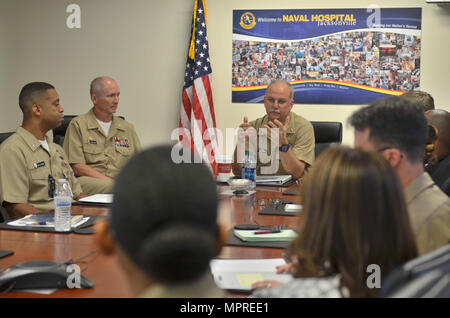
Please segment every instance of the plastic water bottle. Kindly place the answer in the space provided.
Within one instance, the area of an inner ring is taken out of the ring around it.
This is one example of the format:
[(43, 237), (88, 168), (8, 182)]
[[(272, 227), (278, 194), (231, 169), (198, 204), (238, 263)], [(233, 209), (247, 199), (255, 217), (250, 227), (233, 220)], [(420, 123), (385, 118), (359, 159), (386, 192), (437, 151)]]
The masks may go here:
[(244, 179), (246, 178), (246, 165), (248, 161), (249, 154), (249, 150), (245, 150), (245, 154), (243, 164), (242, 162), (242, 167), (241, 178)]
[(248, 189), (253, 190), (256, 186), (256, 169), (257, 163), (255, 155), (250, 151), (246, 151), (246, 155), (245, 160), (243, 165), (244, 169), (244, 174), (243, 178), (248, 179), (252, 182), (251, 183), (248, 187)]
[(55, 191), (54, 202), (54, 223), (55, 231), (60, 232), (66, 232), (71, 230), (71, 212), (72, 192), (68, 180), (64, 179), (58, 179), (58, 183), (57, 187)]

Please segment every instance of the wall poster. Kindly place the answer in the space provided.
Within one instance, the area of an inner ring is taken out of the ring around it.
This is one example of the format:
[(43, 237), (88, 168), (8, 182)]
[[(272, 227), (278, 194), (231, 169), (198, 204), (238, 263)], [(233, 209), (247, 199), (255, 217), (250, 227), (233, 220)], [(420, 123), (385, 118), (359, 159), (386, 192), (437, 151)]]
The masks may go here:
[(296, 10), (233, 10), (232, 63), (232, 102), (247, 103), (256, 103), (263, 102), (264, 93), (268, 83), (275, 78), (287, 80), (294, 86), (296, 103), (319, 104), (367, 104), (377, 99), (392, 95), (399, 95), (406, 91), (420, 88), (421, 23), (421, 8), (367, 8), (365, 9), (318, 9)]

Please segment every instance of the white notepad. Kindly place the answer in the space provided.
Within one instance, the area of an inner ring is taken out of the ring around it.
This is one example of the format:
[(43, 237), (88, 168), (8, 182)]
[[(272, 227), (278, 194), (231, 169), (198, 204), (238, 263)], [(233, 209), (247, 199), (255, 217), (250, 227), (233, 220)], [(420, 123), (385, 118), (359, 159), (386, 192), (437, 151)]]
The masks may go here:
[(287, 263), (281, 258), (275, 258), (273, 259), (213, 259), (210, 263), (210, 269), (216, 284), (221, 289), (247, 292), (251, 292), (251, 285), (254, 283), (266, 280), (275, 280), (285, 284), (293, 278), (290, 274), (276, 274), (276, 267)]
[(97, 194), (89, 196), (79, 199), (78, 201), (82, 202), (91, 203), (101, 203), (108, 204), (113, 202), (113, 194)]

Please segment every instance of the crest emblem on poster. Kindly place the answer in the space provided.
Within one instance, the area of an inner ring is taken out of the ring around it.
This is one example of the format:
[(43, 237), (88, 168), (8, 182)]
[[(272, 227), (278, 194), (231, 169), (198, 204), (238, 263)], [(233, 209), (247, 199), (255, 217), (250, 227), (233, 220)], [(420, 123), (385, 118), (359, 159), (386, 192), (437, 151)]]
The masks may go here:
[(244, 12), (246, 13), (242, 14), (240, 21), (240, 26), (245, 29), (252, 29), (256, 24), (256, 19), (254, 14), (250, 12)]

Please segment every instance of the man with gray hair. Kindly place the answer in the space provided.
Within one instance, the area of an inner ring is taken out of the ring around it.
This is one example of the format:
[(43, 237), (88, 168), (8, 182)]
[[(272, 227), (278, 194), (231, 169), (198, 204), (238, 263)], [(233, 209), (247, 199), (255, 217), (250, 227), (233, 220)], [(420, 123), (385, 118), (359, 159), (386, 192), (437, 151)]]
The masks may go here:
[[(302, 177), (304, 173), (312, 164), (314, 160), (314, 153), (315, 143), (313, 127), (309, 121), (291, 111), (294, 104), (294, 92), (292, 86), (287, 82), (283, 80), (275, 80), (268, 85), (264, 99), (264, 104), (266, 111), (266, 115), (251, 122), (248, 122), (248, 118), (244, 115), (244, 122), (238, 127), (245, 131), (251, 127), (253, 127), (258, 135), (258, 140), (257, 144), (258, 150), (257, 175), (263, 174), (260, 168), (269, 166), (273, 163), (261, 162), (261, 156), (270, 156), (274, 158), (271, 153), (272, 149), (271, 143), (278, 144), (279, 163), (278, 170), (270, 174), (283, 175), (289, 174), (295, 179)], [(242, 167), (242, 158), (238, 158), (238, 146), (234, 154), (233, 173), (239, 177), (241, 175)], [(271, 128), (278, 129), (278, 138), (272, 135)], [(267, 133), (261, 136), (260, 128), (267, 128)], [(267, 138), (267, 142), (262, 144), (259, 140), (261, 137)], [(264, 150), (261, 145), (268, 145)]]
[(64, 141), (64, 149), (74, 172), (80, 182), (84, 192), (90, 195), (98, 193), (108, 193), (112, 191), (113, 181), (120, 169), (131, 156), (141, 150), (141, 145), (133, 125), (121, 118), (114, 115), (118, 107), (120, 91), (118, 85), (115, 80), (109, 77), (97, 77), (91, 82), (90, 91), (93, 108), (87, 113), (74, 118), (69, 124)]

